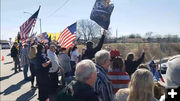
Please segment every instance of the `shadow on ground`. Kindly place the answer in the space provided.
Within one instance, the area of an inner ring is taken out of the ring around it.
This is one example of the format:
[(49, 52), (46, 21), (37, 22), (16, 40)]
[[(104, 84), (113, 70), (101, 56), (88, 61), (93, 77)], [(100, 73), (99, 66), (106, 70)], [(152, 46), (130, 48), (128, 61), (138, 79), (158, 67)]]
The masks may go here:
[(27, 92), (23, 94), (16, 99), (16, 101), (29, 101), (34, 98), (37, 94), (35, 94), (36, 89), (32, 89)]
[(0, 76), (0, 81), (7, 79), (8, 79), (16, 73), (14, 73), (12, 74), (7, 76), (1, 77)]
[(22, 85), (23, 85), (29, 81), (21, 80), (23, 81), (21, 81), (14, 85), (9, 86), (9, 87), (2, 92), (0, 94), (7, 95), (12, 93), (20, 89)]
[(13, 61), (9, 62), (4, 63), (4, 65), (13, 63)]
[(7, 55), (7, 56), (11, 56), (11, 53), (10, 53), (8, 54)]

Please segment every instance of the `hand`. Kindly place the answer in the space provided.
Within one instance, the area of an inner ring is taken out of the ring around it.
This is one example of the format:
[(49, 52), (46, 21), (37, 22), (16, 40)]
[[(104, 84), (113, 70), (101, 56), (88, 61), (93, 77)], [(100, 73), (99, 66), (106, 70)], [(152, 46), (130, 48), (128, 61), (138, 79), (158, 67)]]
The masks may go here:
[(106, 35), (107, 31), (105, 29), (103, 32), (103, 35)]
[(52, 62), (50, 60), (46, 62), (49, 64)]
[(59, 73), (63, 73), (64, 71), (64, 69), (60, 68), (58, 72)]

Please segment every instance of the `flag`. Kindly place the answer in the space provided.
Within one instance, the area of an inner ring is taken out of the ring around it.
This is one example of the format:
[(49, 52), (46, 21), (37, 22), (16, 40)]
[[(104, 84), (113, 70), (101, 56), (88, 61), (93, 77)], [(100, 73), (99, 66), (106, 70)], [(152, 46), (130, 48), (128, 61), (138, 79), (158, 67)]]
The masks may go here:
[(56, 40), (56, 42), (58, 38), (61, 33), (60, 32), (56, 33), (53, 33), (47, 32), (49, 38), (51, 35), (51, 40)]
[(58, 40), (57, 40), (61, 47), (68, 48), (72, 46), (73, 45), (73, 41), (76, 39), (76, 23), (73, 24), (69, 26), (61, 32), (61, 33), (58, 38)]
[(157, 66), (153, 60), (149, 63), (150, 70), (153, 75), (154, 79), (154, 81), (160, 81), (165, 82), (160, 72), (159, 70), (158, 72), (158, 66), (157, 68), (158, 64)]
[(93, 9), (90, 16), (90, 19), (93, 20), (99, 25), (103, 28), (107, 30), (108, 30), (108, 29), (110, 22), (110, 17), (114, 8), (114, 5), (113, 4), (109, 4), (110, 0), (96, 0), (95, 4), (94, 5)]
[(22, 47), (23, 45), (23, 48), (26, 43), (26, 39), (24, 39), (21, 41)]
[(33, 26), (35, 26), (36, 21), (40, 8), (39, 6), (39, 8), (28, 20), (24, 23), (22, 23), (24, 24), (20, 26), (20, 33), (21, 39), (26, 39), (28, 37), (31, 30)]

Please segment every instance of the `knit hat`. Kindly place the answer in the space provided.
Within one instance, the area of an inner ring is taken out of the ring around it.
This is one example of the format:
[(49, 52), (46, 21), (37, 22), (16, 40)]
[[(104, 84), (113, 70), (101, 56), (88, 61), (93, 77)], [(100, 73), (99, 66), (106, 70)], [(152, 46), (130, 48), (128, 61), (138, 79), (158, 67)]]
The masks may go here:
[(115, 49), (110, 51), (111, 58), (114, 58), (120, 56), (120, 52), (117, 50)]
[(166, 82), (165, 82), (167, 87), (176, 86), (180, 86), (180, 77), (179, 79), (180, 75), (180, 55), (176, 55), (178, 56), (175, 56), (168, 60), (167, 65), (168, 69), (167, 67), (166, 78)]

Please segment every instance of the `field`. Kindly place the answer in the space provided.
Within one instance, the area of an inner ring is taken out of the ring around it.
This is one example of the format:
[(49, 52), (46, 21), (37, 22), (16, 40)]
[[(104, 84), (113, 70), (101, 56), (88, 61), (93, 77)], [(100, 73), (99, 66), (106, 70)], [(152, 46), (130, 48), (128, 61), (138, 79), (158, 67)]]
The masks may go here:
[[(110, 48), (119, 50), (122, 57), (125, 58), (128, 53), (130, 52), (134, 52), (136, 56), (136, 58), (141, 55), (141, 54), (143, 50), (143, 48), (146, 54), (145, 55), (145, 62), (147, 62), (151, 60), (152, 58), (156, 59), (160, 59), (160, 57), (164, 58), (167, 57), (180, 54), (180, 43), (161, 43), (161, 45), (160, 44), (158, 43), (113, 43), (111, 44), (105, 44), (103, 45), (103, 49), (105, 49), (107, 47), (112, 47)], [(78, 46), (80, 50), (79, 52), (81, 52), (81, 49), (85, 47), (81, 45), (79, 46)], [(160, 45), (161, 47), (160, 49)]]

